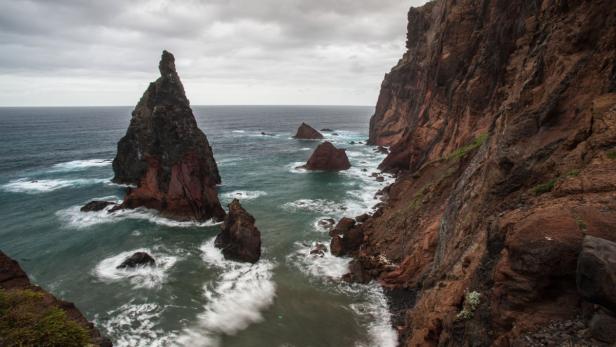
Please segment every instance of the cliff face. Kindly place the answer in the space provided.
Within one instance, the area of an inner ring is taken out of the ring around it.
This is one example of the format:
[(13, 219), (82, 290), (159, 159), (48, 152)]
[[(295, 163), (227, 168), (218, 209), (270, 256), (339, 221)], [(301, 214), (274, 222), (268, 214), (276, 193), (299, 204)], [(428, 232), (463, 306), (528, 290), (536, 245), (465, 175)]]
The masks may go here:
[[(108, 347), (112, 346), (110, 340), (101, 336), (100, 332), (86, 319), (73, 303), (62, 301), (37, 286), (31, 284), (27, 275), (16, 262), (0, 251), (0, 293), (3, 297), (0, 303), (2, 314), (21, 320), (10, 322), (16, 325), (12, 330), (7, 324), (4, 320), (2, 328), (3, 333), (0, 337), (0, 344), (4, 346), (21, 345), (39, 345), (43, 344), (54, 345), (52, 341), (62, 341), (62, 345), (79, 345), (79, 340), (75, 340), (71, 334), (78, 336), (74, 331), (69, 331), (71, 325), (54, 315), (54, 325), (50, 324), (51, 316), (45, 316), (46, 321), (38, 321), (37, 318), (43, 317), (42, 312), (60, 308), (68, 321), (76, 323), (79, 328), (85, 332), (89, 343), (94, 346)], [(18, 297), (21, 300), (3, 300), (10, 296)], [(19, 297), (22, 293), (29, 293), (23, 297)], [(26, 297), (29, 302), (24, 302)], [(45, 331), (46, 326), (49, 330)]]
[[(575, 287), (576, 262), (585, 234), (616, 241), (616, 22), (616, 6), (612, 1), (550, 0), (539, 1), (507, 0), (437, 0), (409, 11), (407, 53), (384, 79), (375, 113), (370, 123), (370, 144), (393, 146), (381, 168), (399, 173), (397, 181), (388, 189), (388, 204), (360, 226), (365, 239), (351, 268), (356, 281), (368, 276), (379, 279), (384, 286), (409, 299), (398, 305), (396, 315), (404, 345), (526, 345), (519, 339), (551, 321), (567, 321), (581, 314), (585, 305)], [(480, 302), (472, 307), (472, 314), (458, 314), (470, 305), (467, 293), (478, 292)]]
[(225, 213), (219, 202), (215, 186), (221, 182), (218, 170), (211, 148), (205, 135), (198, 127), (175, 67), (173, 55), (164, 50), (159, 66), (161, 77), (151, 83), (132, 113), (132, 118), (126, 134), (118, 143), (118, 152), (113, 162), (114, 182), (138, 186), (130, 189), (123, 203), (123, 207), (132, 208), (143, 206), (160, 210), (167, 218), (205, 220), (211, 218), (222, 219)]

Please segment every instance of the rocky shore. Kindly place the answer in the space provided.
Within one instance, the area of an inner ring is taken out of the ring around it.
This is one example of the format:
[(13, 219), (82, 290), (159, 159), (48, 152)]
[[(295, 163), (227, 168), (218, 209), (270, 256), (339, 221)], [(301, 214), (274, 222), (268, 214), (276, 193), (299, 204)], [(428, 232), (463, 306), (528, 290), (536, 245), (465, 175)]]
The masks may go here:
[(28, 277), (17, 262), (0, 251), (0, 313), (0, 345), (5, 346), (80, 346), (84, 345), (106, 347), (112, 347), (111, 341), (101, 335), (94, 325), (86, 319), (76, 306), (72, 303), (60, 300), (43, 289), (31, 283)]
[[(603, 245), (616, 240), (616, 48), (616, 8), (611, 1), (546, 1), (539, 3), (520, 1), (480, 3), (473, 1), (436, 0), (408, 12), (407, 51), (397, 65), (384, 77), (375, 113), (370, 122), (369, 144), (389, 147), (390, 151), (380, 168), (397, 174), (397, 181), (385, 191), (386, 201), (370, 218), (352, 228), (363, 235), (362, 242), (346, 252), (355, 258), (345, 279), (363, 282), (376, 279), (390, 294), (401, 346), (458, 346), (611, 345), (606, 331), (613, 331), (615, 313), (605, 301), (595, 300), (576, 285), (576, 278), (588, 275), (579, 265), (591, 236)], [(595, 277), (591, 287), (598, 287), (610, 277), (606, 275)], [(607, 269), (616, 266), (613, 260), (603, 260)]]

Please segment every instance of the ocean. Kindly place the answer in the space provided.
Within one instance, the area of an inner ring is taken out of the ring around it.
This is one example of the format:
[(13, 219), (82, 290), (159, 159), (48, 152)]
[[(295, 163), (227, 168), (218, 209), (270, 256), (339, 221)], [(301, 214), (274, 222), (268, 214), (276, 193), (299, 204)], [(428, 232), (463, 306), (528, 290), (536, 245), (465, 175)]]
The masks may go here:
[[(386, 175), (385, 182), (378, 182), (371, 176), (384, 156), (365, 144), (372, 107), (328, 106), (192, 106), (199, 126), (207, 135), (222, 177), (219, 193), (224, 208), (235, 197), (239, 198), (244, 208), (255, 217), (262, 236), (263, 255), (255, 265), (226, 261), (212, 243), (220, 227), (211, 223), (177, 222), (160, 217), (154, 211), (139, 209), (109, 214), (105, 211), (84, 213), (78, 209), (92, 199), (121, 199), (125, 188), (110, 182), (117, 141), (123, 136), (130, 120), (131, 107), (0, 108), (0, 249), (18, 261), (33, 281), (60, 298), (73, 302), (117, 346), (396, 346), (397, 336), (392, 327), (385, 296), (377, 284), (348, 284), (341, 280), (350, 259), (334, 257), (329, 253), (322, 257), (308, 254), (316, 242), (329, 243), (329, 235), (316, 222), (323, 217), (352, 217), (368, 211), (377, 201), (373, 195), (394, 179)], [(331, 128), (338, 135), (323, 133), (338, 148), (346, 148), (353, 168), (341, 173), (309, 172), (299, 169), (319, 142), (296, 140), (291, 137), (302, 121), (318, 129)], [(139, 250), (151, 253), (158, 263), (152, 269), (119, 270), (115, 267), (127, 256)]]

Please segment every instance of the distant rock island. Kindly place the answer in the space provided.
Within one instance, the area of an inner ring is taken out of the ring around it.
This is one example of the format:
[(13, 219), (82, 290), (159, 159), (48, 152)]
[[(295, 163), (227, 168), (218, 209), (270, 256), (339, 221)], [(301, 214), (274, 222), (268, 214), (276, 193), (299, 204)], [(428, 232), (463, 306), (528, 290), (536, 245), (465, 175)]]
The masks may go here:
[(298, 129), (294, 138), (299, 139), (305, 139), (312, 140), (323, 139), (324, 137), (321, 133), (309, 125), (305, 123), (302, 123)]
[(338, 149), (333, 144), (328, 141), (326, 141), (318, 145), (317, 147), (303, 167), (308, 170), (338, 171), (350, 169), (351, 165), (344, 149)]
[(160, 76), (156, 81), (151, 83), (132, 113), (132, 118), (126, 134), (118, 143), (116, 156), (113, 162), (114, 182), (136, 186), (129, 189), (121, 207), (126, 208), (146, 207), (159, 210), (163, 216), (174, 219), (203, 221), (213, 218), (221, 221), (225, 214), (218, 199), (216, 185), (221, 183), (219, 172), (206, 136), (198, 127), (181, 82), (176, 70), (174, 55), (164, 50), (159, 66)]

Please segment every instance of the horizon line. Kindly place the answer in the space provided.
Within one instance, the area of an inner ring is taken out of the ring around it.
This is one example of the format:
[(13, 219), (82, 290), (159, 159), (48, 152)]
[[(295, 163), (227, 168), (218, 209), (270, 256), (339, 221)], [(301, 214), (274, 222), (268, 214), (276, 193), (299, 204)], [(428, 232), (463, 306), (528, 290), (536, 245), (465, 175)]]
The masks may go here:
[[(213, 107), (226, 106), (249, 107), (262, 106), (302, 106), (325, 107), (376, 107), (376, 105), (364, 105), (342, 104), (194, 104), (190, 107), (209, 106)], [(135, 105), (0, 105), (0, 108), (67, 108), (76, 107), (74, 108), (83, 107), (135, 107)]]

